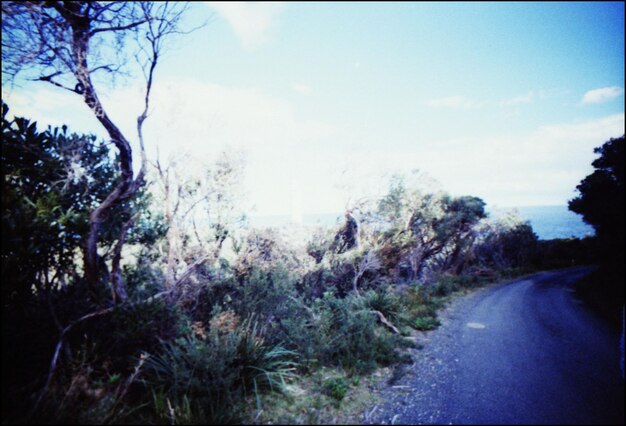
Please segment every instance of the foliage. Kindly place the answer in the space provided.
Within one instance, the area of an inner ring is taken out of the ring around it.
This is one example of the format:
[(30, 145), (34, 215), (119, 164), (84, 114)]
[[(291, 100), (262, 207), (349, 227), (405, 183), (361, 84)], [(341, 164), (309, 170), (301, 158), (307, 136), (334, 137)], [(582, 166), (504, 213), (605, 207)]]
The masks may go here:
[[(3, 351), (3, 371), (9, 372), (3, 383), (3, 406), (18, 408), (31, 399), (47, 374), (52, 353), (61, 329), (73, 321), (97, 308), (93, 301), (110, 299), (105, 287), (95, 294), (87, 291), (82, 275), (81, 256), (90, 213), (107, 195), (118, 179), (119, 171), (107, 145), (92, 136), (69, 134), (66, 127), (38, 131), (35, 123), (23, 118), (7, 119), (8, 107), (3, 103), (2, 116), (3, 147), (2, 152), (2, 264), (3, 284), (2, 337), (3, 347), (12, 349)], [(78, 348), (85, 344), (96, 344), (100, 358), (123, 369), (128, 369), (128, 356), (136, 354), (161, 334), (160, 328), (151, 326), (168, 317), (157, 311), (137, 308), (126, 308), (99, 322), (86, 322), (68, 337), (67, 350), (61, 354), (66, 376), (71, 373), (71, 348)], [(145, 212), (151, 200), (148, 192), (140, 191), (135, 196), (127, 200), (118, 214), (108, 216), (101, 226), (101, 250), (104, 254), (103, 261), (111, 259), (113, 250), (123, 225), (136, 212)], [(129, 233), (128, 240), (135, 244), (150, 245), (163, 235), (163, 227), (159, 217), (148, 212), (139, 218), (137, 227)], [(150, 268), (145, 265), (125, 265), (126, 274), (137, 276)], [(146, 286), (145, 276), (132, 284), (137, 288)], [(154, 276), (152, 287), (159, 288), (158, 277)]]
[(167, 222), (167, 230), (164, 244), (167, 255), (161, 259), (167, 287), (171, 287), (182, 277), (188, 277), (200, 271), (199, 265), (207, 263), (212, 268), (221, 258), (225, 243), (236, 236), (237, 227), (243, 222), (244, 218), (239, 200), (240, 185), (243, 168), (243, 159), (224, 152), (210, 165), (199, 163), (187, 154), (180, 154), (170, 157), (166, 165), (157, 160), (154, 167), (156, 183), (154, 187), (159, 209)]
[(361, 298), (352, 294), (344, 299), (337, 298), (331, 293), (326, 293), (323, 298), (316, 301), (315, 307), (319, 315), (313, 340), (317, 345), (318, 360), (327, 365), (339, 365), (345, 369), (359, 374), (371, 371), (378, 365), (388, 365), (398, 360), (399, 356), (394, 349), (403, 345), (403, 339), (391, 334), (377, 324), (377, 318)]
[[(437, 312), (454, 292), (476, 286), (506, 270), (520, 270), (536, 260), (537, 239), (528, 223), (509, 219), (487, 220), (483, 201), (475, 197), (457, 197), (406, 186), (401, 178), (392, 181), (388, 193), (367, 210), (363, 205), (347, 210), (345, 221), (333, 230), (319, 230), (307, 244), (293, 245), (278, 229), (253, 229), (242, 235), (235, 235), (238, 166), (226, 160), (204, 174), (206, 182), (181, 177), (176, 168), (158, 168), (160, 189), (148, 185), (100, 224), (99, 248), (103, 262), (112, 262), (124, 225), (136, 214), (134, 226), (128, 230), (123, 276), (128, 288), (128, 299), (98, 319), (81, 322), (64, 336), (64, 347), (50, 383), (47, 379), (51, 359), (62, 329), (78, 318), (102, 308), (101, 300), (111, 300), (104, 287), (94, 300), (82, 276), (81, 249), (89, 224), (89, 217), (118, 182), (120, 173), (106, 145), (89, 136), (68, 135), (66, 128), (38, 132), (26, 119), (3, 120), (3, 183), (3, 275), (11, 279), (3, 287), (3, 346), (17, 349), (3, 352), (3, 402), (10, 420), (21, 421), (41, 395), (43, 400), (31, 420), (56, 422), (223, 423), (240, 421), (252, 400), (259, 414), (268, 391), (285, 391), (287, 383), (301, 375), (313, 377), (326, 368), (341, 370), (341, 377), (318, 379), (316, 404), (341, 403), (349, 388), (345, 373), (355, 380), (379, 367), (407, 361), (410, 329), (428, 330), (439, 326)], [(556, 260), (573, 256), (587, 247), (556, 243), (538, 247)], [(200, 206), (206, 209), (204, 216), (192, 214)]]
[(577, 187), (580, 195), (569, 202), (569, 209), (583, 216), (584, 221), (593, 226), (599, 239), (607, 246), (605, 254), (611, 257), (616, 256), (623, 259), (624, 253), (624, 243), (625, 235), (624, 231), (625, 213), (624, 170), (626, 160), (624, 148), (624, 136), (607, 141), (602, 146), (594, 149), (595, 153), (601, 156), (591, 163), (595, 168), (594, 172), (583, 179)]
[(363, 294), (362, 301), (363, 307), (371, 310), (380, 312), (390, 321), (394, 322), (403, 320), (404, 308), (399, 295), (394, 292), (391, 288), (382, 288), (374, 290), (370, 290)]
[(343, 400), (349, 389), (349, 385), (344, 377), (337, 377), (328, 379), (324, 382), (323, 387), (324, 392), (339, 402)]
[(480, 265), (497, 269), (530, 265), (536, 261), (538, 238), (528, 221), (523, 221), (515, 211), (510, 211), (494, 220), (483, 221), (478, 230), (478, 241), (475, 248), (476, 261)]
[(414, 320), (413, 327), (418, 330), (425, 331), (431, 330), (436, 328), (440, 325), (440, 321), (436, 318), (430, 317), (429, 315), (425, 317), (418, 317)]
[(89, 211), (105, 197), (114, 183), (117, 172), (109, 155), (108, 147), (102, 143), (96, 143), (95, 136), (68, 135), (66, 127), (39, 132), (35, 123), (23, 118), (16, 117), (12, 122), (7, 119), (8, 107), (3, 102), (2, 121), (3, 148), (2, 153), (2, 245), (3, 301), (22, 299), (30, 295), (32, 286), (39, 288), (57, 286), (73, 273), (74, 257), (79, 253), (81, 240), (86, 233)]
[(294, 295), (294, 283), (293, 278), (285, 268), (280, 266), (275, 269), (266, 272), (254, 268), (243, 284), (243, 288), (240, 300), (238, 303), (238, 311), (244, 316), (254, 314), (259, 315), (260, 318), (266, 321), (270, 320), (273, 316), (280, 317), (282, 309), (288, 301), (289, 297)]
[(266, 345), (262, 332), (255, 321), (249, 319), (239, 324), (230, 322), (228, 327), (218, 327), (219, 320), (207, 331), (200, 325), (196, 326), (195, 331), (172, 342), (164, 342), (159, 353), (149, 357), (146, 363), (145, 385), (153, 396), (152, 408), (162, 420), (178, 423), (204, 423), (217, 424), (235, 421), (236, 411), (234, 407), (241, 404), (246, 395), (254, 395), (264, 390), (283, 390), (287, 380), (293, 379), (296, 364), (294, 358), (296, 354), (279, 346)]
[(317, 264), (321, 263), (325, 255), (330, 249), (332, 244), (331, 239), (330, 233), (326, 229), (319, 227), (313, 232), (311, 238), (307, 243), (306, 248), (307, 254), (313, 258)]
[(624, 136), (613, 138), (593, 150), (601, 156), (593, 161), (594, 172), (583, 179), (577, 187), (580, 195), (569, 202), (569, 209), (583, 216), (584, 221), (593, 226), (596, 232), (595, 252), (597, 256), (595, 260), (601, 267), (579, 285), (579, 291), (589, 302), (615, 323), (619, 323), (624, 304), (625, 246), (625, 216), (624, 169), (626, 161), (624, 149)]
[(254, 229), (249, 231), (245, 239), (238, 248), (237, 253), (237, 258), (233, 266), (236, 276), (240, 279), (248, 275), (255, 269), (269, 270), (281, 265), (293, 271), (300, 269), (302, 262), (298, 257), (294, 249), (286, 242), (284, 237), (276, 229), (269, 228), (265, 229)]
[(376, 210), (366, 214), (367, 221), (383, 231), (379, 242), (383, 265), (394, 278), (400, 277), (402, 268), (406, 273), (406, 277), (411, 280), (420, 278), (424, 269), (439, 270), (453, 269), (458, 273), (462, 271), (468, 259), (475, 238), (474, 227), (478, 221), (486, 216), (484, 209), (485, 203), (479, 198), (470, 196), (454, 197), (441, 191), (434, 193), (428, 193), (418, 188), (407, 188), (402, 177), (396, 176), (391, 182), (388, 193), (379, 202)]
[(599, 254), (602, 250), (601, 244), (599, 244), (596, 238), (590, 237), (586, 237), (582, 239), (574, 238), (563, 239), (541, 240), (537, 242), (537, 255), (536, 266), (540, 269), (552, 269), (568, 267), (579, 265), (587, 265), (597, 263), (602, 260)]

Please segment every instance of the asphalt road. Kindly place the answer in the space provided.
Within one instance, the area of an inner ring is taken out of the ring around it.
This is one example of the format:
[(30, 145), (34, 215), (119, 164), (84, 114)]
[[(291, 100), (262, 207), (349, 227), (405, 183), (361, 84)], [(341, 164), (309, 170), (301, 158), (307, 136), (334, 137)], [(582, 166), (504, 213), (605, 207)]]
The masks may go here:
[(364, 413), (364, 423), (433, 424), (624, 424), (624, 383), (620, 369), (619, 332), (606, 323), (577, 298), (573, 290), (573, 284), (592, 269), (588, 268), (573, 268), (566, 270), (541, 273), (503, 285), (487, 288), (456, 300), (441, 316), (443, 323), (440, 328), (424, 335), (424, 348), (418, 352), (416, 361), (402, 379), (382, 391), (388, 402)]

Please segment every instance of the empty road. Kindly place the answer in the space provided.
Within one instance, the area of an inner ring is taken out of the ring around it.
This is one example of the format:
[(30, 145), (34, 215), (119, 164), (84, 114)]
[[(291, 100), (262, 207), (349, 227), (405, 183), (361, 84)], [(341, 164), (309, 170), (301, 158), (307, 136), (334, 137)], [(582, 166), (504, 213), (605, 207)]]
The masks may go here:
[(624, 424), (624, 384), (620, 369), (619, 331), (612, 328), (576, 298), (573, 288), (575, 282), (589, 272), (590, 268), (581, 267), (558, 271), (540, 273), (505, 284), (486, 288), (456, 300), (441, 315), (443, 323), (439, 329), (425, 334), (424, 348), (418, 352), (416, 362), (400, 380), (382, 391), (388, 402), (364, 413), (364, 423), (428, 424)]

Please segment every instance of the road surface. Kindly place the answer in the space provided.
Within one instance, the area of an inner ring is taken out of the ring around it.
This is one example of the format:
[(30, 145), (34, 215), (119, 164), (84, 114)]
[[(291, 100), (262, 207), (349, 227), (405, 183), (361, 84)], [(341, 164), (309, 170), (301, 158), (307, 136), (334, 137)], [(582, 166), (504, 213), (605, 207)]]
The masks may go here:
[(624, 383), (620, 369), (620, 333), (591, 311), (576, 296), (572, 285), (592, 269), (582, 267), (537, 274), (502, 285), (486, 288), (456, 300), (441, 316), (443, 324), (439, 329), (424, 334), (425, 341), (408, 373), (392, 386), (387, 386), (382, 392), (388, 401), (364, 413), (364, 423), (428, 424), (624, 424)]

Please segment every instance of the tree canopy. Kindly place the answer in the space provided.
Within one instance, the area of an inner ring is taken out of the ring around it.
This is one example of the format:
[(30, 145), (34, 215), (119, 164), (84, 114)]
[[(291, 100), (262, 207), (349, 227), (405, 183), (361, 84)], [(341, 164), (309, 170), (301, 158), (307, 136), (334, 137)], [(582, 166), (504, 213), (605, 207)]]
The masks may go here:
[(582, 215), (585, 222), (593, 226), (599, 239), (608, 246), (609, 251), (615, 253), (622, 253), (623, 257), (625, 235), (624, 230), (625, 212), (624, 169), (626, 162), (624, 147), (624, 136), (613, 138), (593, 150), (601, 156), (592, 162), (595, 171), (583, 179), (577, 187), (579, 196), (569, 201), (569, 210)]
[[(180, 32), (178, 28), (181, 17), (187, 6), (183, 3), (54, 1), (36, 2), (2, 2), (2, 44), (3, 74), (14, 80), (20, 74), (29, 79), (48, 83), (81, 96), (118, 150), (117, 160), (121, 177), (102, 200), (90, 209), (87, 234), (84, 239), (83, 261), (85, 277), (94, 294), (102, 284), (112, 286), (113, 302), (126, 301), (127, 295), (120, 266), (121, 250), (124, 244), (126, 231), (134, 225), (135, 219), (132, 215), (121, 229), (115, 255), (109, 270), (97, 251), (101, 236), (101, 225), (113, 208), (120, 208), (144, 186), (147, 163), (142, 129), (149, 112), (149, 102), (155, 70), (161, 56), (164, 42), (169, 36)], [(115, 77), (131, 64), (136, 64), (145, 77), (144, 108), (137, 116), (137, 134), (140, 146), (141, 168), (134, 176), (132, 148), (129, 139), (112, 120), (101, 102), (94, 78), (104, 72)], [(135, 57), (135, 61), (128, 61), (128, 54)]]

